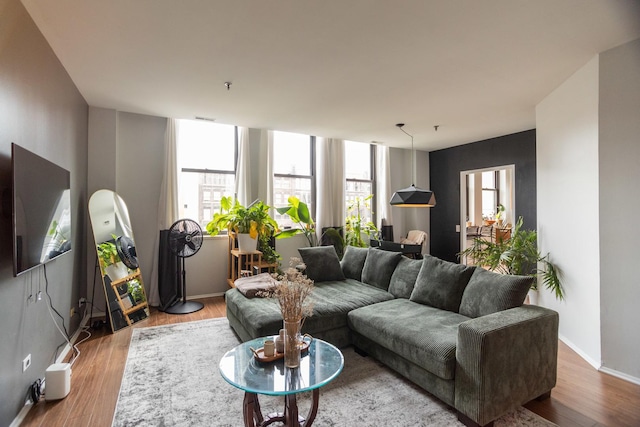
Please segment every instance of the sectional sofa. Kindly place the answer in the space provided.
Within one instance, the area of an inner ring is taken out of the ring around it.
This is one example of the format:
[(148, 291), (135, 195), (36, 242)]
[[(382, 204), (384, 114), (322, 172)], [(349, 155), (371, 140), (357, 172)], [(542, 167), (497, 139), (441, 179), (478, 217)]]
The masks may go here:
[[(459, 420), (468, 425), (492, 425), (495, 419), (533, 399), (548, 397), (557, 379), (558, 314), (546, 308), (522, 304), (533, 279), (529, 277), (500, 275), (483, 269), (447, 262), (428, 255), (423, 260), (411, 260), (396, 253), (374, 248), (347, 248), (343, 260), (339, 260), (332, 246), (299, 249), (305, 265), (307, 276), (315, 280), (313, 296), (314, 314), (305, 321), (303, 331), (341, 347), (353, 345), (359, 353), (370, 355), (420, 386), (457, 410)], [(248, 298), (234, 288), (226, 292), (227, 316), (231, 325), (242, 341), (278, 333), (283, 321), (277, 303), (270, 298)]]

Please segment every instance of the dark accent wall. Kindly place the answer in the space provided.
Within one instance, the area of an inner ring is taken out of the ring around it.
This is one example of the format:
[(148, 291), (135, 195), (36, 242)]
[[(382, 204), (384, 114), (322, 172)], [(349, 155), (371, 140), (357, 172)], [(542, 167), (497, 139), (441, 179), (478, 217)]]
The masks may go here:
[(435, 193), (438, 205), (431, 210), (431, 254), (442, 259), (458, 262), (457, 254), (460, 250), (460, 233), (456, 232), (456, 225), (460, 224), (460, 172), (465, 171), (514, 164), (515, 168), (515, 217), (523, 216), (525, 228), (535, 229), (537, 223), (536, 212), (536, 129), (430, 152), (430, 187)]
[[(9, 426), (23, 407), (28, 387), (38, 378), (44, 378), (45, 370), (54, 360), (65, 341), (54, 325), (47, 308), (48, 292), (53, 305), (64, 318), (66, 329), (72, 334), (79, 327), (80, 315), (70, 316), (70, 308), (77, 305), (79, 297), (86, 297), (86, 260), (87, 162), (88, 106), (52, 50), (19, 0), (0, 0), (0, 191), (9, 190), (11, 183), (11, 141), (69, 170), (71, 174), (72, 250), (46, 265), (46, 279), (44, 266), (13, 278), (12, 259), (11, 211), (0, 214), (0, 326), (0, 426)], [(31, 353), (31, 366), (22, 373), (22, 360)], [(42, 300), (35, 298), (42, 291)]]

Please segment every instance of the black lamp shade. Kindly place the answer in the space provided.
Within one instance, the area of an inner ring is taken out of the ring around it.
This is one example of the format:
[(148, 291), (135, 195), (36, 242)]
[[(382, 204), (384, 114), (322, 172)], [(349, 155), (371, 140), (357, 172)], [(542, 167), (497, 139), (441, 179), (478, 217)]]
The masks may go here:
[(399, 190), (394, 193), (390, 201), (390, 205), (400, 207), (434, 207), (436, 204), (435, 196), (433, 192), (429, 190), (425, 190), (415, 187), (415, 185), (411, 185), (410, 187)]

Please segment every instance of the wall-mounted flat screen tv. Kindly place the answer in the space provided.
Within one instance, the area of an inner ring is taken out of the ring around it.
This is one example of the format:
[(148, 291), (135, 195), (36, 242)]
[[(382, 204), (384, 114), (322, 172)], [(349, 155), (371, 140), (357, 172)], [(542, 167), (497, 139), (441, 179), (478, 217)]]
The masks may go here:
[(15, 276), (47, 262), (71, 250), (70, 172), (51, 162), (13, 143), (12, 148), (12, 213), (13, 235), (13, 263)]

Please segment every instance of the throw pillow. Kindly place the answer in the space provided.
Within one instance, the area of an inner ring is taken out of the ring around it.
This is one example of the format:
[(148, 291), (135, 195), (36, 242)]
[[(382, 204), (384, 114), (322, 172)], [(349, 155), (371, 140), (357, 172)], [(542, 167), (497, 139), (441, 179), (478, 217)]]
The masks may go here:
[(530, 276), (505, 275), (486, 270), (482, 268), (476, 268), (464, 292), (460, 308), (460, 314), (473, 318), (520, 306), (521, 306), (535, 278)]
[(400, 252), (390, 252), (375, 248), (369, 248), (362, 272), (362, 282), (379, 288), (384, 290), (388, 290), (391, 277), (402, 255)]
[(345, 277), (361, 281), (362, 273), (367, 256), (368, 250), (367, 248), (363, 248), (351, 246), (347, 246), (346, 250), (340, 264)]
[(333, 246), (319, 246), (315, 247), (299, 248), (298, 250), (306, 267), (305, 271), (305, 275), (316, 282), (339, 280), (344, 280), (345, 278), (340, 265), (340, 261)]
[(402, 256), (396, 268), (391, 277), (388, 291), (397, 298), (402, 298), (409, 299), (412, 292), (422, 265), (424, 261), (415, 259), (410, 259)]
[(454, 312), (458, 312), (464, 291), (473, 273), (474, 267), (448, 262), (427, 254), (423, 260), (423, 264), (417, 277), (415, 286), (410, 297), (411, 301)]

